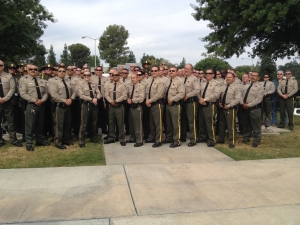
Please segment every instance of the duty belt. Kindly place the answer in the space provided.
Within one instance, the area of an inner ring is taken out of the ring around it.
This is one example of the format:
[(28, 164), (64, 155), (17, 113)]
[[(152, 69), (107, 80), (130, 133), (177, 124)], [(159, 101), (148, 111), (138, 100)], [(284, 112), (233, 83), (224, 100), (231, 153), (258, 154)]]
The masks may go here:
[(132, 103), (134, 104), (130, 104), (129, 106), (134, 109), (135, 109), (142, 105), (141, 103)]
[(204, 105), (198, 104), (202, 107), (208, 107), (210, 105), (215, 105), (217, 103), (215, 102), (206, 102), (206, 105)]
[(198, 98), (194, 96), (195, 97), (191, 97), (187, 99), (184, 103), (188, 103), (197, 102)]
[(155, 102), (151, 103), (151, 106), (158, 104), (163, 104), (164, 103), (164, 99), (160, 99)]

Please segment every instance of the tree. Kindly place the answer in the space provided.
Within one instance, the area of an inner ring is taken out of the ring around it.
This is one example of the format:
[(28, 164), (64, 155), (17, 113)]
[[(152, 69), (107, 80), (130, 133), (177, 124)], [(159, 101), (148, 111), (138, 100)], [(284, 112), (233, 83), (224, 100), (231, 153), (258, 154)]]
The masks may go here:
[(197, 70), (206, 70), (210, 68), (216, 70), (222, 70), (231, 68), (231, 67), (227, 62), (217, 58), (213, 57), (209, 57), (204, 59), (199, 61), (199, 62), (195, 64), (194, 68)]
[(155, 65), (160, 66), (164, 61), (169, 68), (171, 65), (175, 65), (173, 64), (168, 60), (163, 58), (156, 58), (155, 56), (151, 55), (150, 55), (143, 53), (143, 55), (141, 59), (140, 58), (140, 62), (141, 64), (147, 60), (150, 62), (152, 66)]
[(47, 51), (44, 45), (40, 44), (41, 45), (38, 45), (33, 54), (34, 54), (31, 58), (26, 61), (30, 63), (31, 63), (39, 67), (45, 66), (46, 62), (45, 60), (45, 56), (47, 53)]
[(49, 51), (48, 50), (47, 62), (51, 64), (53, 66), (57, 65), (56, 56), (55, 56), (56, 54), (54, 52), (53, 47), (51, 44)]
[(71, 58), (70, 54), (68, 50), (68, 47), (65, 43), (63, 52), (61, 56), (60, 62), (65, 64), (66, 65), (72, 65)]
[(48, 12), (44, 6), (40, 4), (40, 0), (14, 1), (5, 0), (1, 1), (0, 14), (0, 58), (5, 61), (17, 61), (16, 58), (20, 59), (24, 59), (29, 58), (34, 56), (36, 52), (36, 49), (40, 48), (41, 42), (39, 39), (43, 34), (45, 32), (43, 31), (47, 26), (44, 21), (49, 21), (54, 22), (56, 21), (53, 16), (52, 13)]
[(131, 51), (129, 51), (129, 54), (127, 58), (126, 63), (136, 63), (136, 59), (134, 53)]
[(128, 44), (127, 41), (129, 34), (128, 30), (126, 30), (124, 26), (120, 25), (111, 25), (106, 28), (106, 30), (102, 33), (104, 34), (100, 37), (98, 49), (99, 47), (99, 50), (101, 59), (105, 60), (107, 64), (108, 62), (110, 67), (115, 67), (119, 64), (123, 64), (126, 62), (129, 52), (129, 47), (125, 46)]
[(276, 72), (276, 63), (268, 56), (263, 56), (261, 60), (260, 67), (260, 75), (261, 77), (266, 74), (267, 74), (272, 77), (274, 77), (274, 76)]
[(179, 64), (178, 69), (180, 69), (185, 68), (186, 62), (185, 58), (183, 58), (181, 63)]
[(236, 54), (238, 56), (245, 52), (245, 47), (253, 47), (252, 57), (257, 56), (269, 55), (274, 59), (293, 56), (295, 53), (300, 54), (300, 28), (300, 17), (298, 16), (300, 12), (299, 1), (291, 0), (282, 1), (280, 0), (258, 0), (234, 0), (230, 1), (218, 0), (198, 0), (199, 6), (190, 5), (197, 11), (191, 15), (197, 20), (207, 20), (211, 22), (207, 26), (214, 31), (201, 40), (209, 43), (206, 46), (208, 53), (215, 53), (221, 57), (228, 58)]
[[(93, 55), (92, 55), (88, 57), (88, 62), (87, 60), (88, 67), (95, 67), (95, 56)], [(96, 65), (100, 65), (100, 61), (98, 56), (96, 56), (96, 61)]]
[(74, 62), (76, 66), (81, 67), (86, 63), (88, 62), (89, 57), (91, 53), (89, 48), (83, 44), (77, 43), (78, 44), (73, 44), (68, 47), (69, 50), (71, 54), (71, 60), (73, 64)]

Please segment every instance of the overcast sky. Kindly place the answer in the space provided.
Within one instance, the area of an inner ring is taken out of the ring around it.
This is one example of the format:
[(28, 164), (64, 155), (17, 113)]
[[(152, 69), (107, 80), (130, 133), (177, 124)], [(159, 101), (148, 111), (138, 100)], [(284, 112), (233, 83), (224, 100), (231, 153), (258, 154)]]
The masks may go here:
[[(54, 16), (58, 21), (55, 23), (49, 23), (41, 39), (48, 50), (52, 44), (57, 57), (55, 58), (59, 59), (65, 43), (68, 45), (79, 43), (83, 44), (90, 48), (92, 56), (94, 53), (94, 41), (87, 38), (82, 40), (81, 36), (88, 36), (92, 38), (96, 38), (100, 37), (108, 26), (113, 24), (122, 25), (129, 31), (128, 45), (130, 49), (134, 54), (138, 63), (144, 53), (160, 58), (168, 59), (172, 63), (180, 63), (184, 57), (187, 63), (194, 64), (202, 59), (201, 53), (206, 51), (204, 47), (205, 43), (197, 38), (206, 36), (211, 30), (207, 28), (207, 21), (196, 21), (191, 15), (194, 11), (190, 4), (197, 4), (195, 0), (153, 0), (149, 1), (141, 0), (49, 0), (41, 0), (41, 4), (45, 6)], [(246, 54), (238, 58), (234, 57), (226, 61), (233, 67), (240, 65), (251, 65), (252, 61)], [(277, 66), (284, 64), (290, 60), (277, 60)], [(98, 44), (97, 40), (97, 54), (99, 57)], [(255, 65), (258, 59), (253, 59)]]

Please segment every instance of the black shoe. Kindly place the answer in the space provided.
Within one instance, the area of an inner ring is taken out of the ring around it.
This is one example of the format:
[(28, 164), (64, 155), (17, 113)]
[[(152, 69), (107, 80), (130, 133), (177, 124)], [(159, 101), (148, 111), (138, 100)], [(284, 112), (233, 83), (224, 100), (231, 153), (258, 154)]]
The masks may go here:
[(139, 147), (143, 145), (143, 143), (138, 143), (134, 144), (134, 147)]
[(197, 138), (196, 141), (196, 143), (202, 143), (207, 141), (205, 139), (201, 139)]
[(293, 131), (293, 126), (289, 126), (289, 130)]
[(168, 147), (173, 148), (175, 148), (180, 146), (181, 145), (177, 143), (173, 143)]
[(284, 125), (278, 125), (277, 128), (284, 128)]
[(14, 141), (13, 143), (12, 141), (12, 145), (19, 147), (20, 147), (24, 146), (18, 141)]
[(34, 151), (34, 149), (32, 145), (26, 145), (26, 150), (29, 151)]
[(126, 142), (120, 142), (121, 146), (126, 146)]
[(252, 147), (258, 147), (258, 144), (254, 143), (253, 142)]
[(85, 144), (79, 144), (80, 149), (81, 148), (85, 147)]
[(217, 140), (216, 143), (219, 144), (224, 144), (226, 142)]
[(116, 142), (113, 140), (106, 140), (105, 139), (104, 144), (108, 144)]
[(42, 142), (36, 142), (36, 146), (48, 146), (51, 144), (45, 141)]
[(229, 144), (229, 148), (234, 148), (235, 146), (233, 144)]
[(242, 140), (242, 143), (249, 143), (251, 141), (249, 140)]
[(64, 142), (61, 144), (69, 146), (71, 145), (74, 145), (74, 143), (69, 141)]
[(156, 148), (162, 146), (162, 144), (158, 142), (155, 143), (151, 146), (154, 148)]
[(66, 149), (66, 147), (62, 144), (55, 144), (55, 147), (59, 149)]
[(135, 143), (135, 141), (131, 140), (126, 140), (126, 143)]
[(106, 136), (102, 139), (107, 140), (108, 138), (108, 136)]
[(169, 143), (173, 143), (173, 141), (171, 140), (163, 140), (162, 143), (164, 144)]
[(155, 143), (155, 140), (153, 139), (147, 139), (146, 138), (145, 143)]
[(210, 147), (214, 147), (216, 145), (214, 143), (210, 142), (206, 144), (208, 145), (206, 146)]
[(190, 147), (195, 146), (197, 144), (195, 142), (191, 142), (187, 145)]

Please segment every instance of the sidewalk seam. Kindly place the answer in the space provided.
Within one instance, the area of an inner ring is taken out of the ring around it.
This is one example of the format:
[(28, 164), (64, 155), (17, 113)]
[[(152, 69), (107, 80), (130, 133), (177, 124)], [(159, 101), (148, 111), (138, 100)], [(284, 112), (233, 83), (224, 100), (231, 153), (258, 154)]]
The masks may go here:
[(18, 220), (18, 224), (19, 223), (21, 219), (28, 207), (32, 201), (35, 195), (33, 195), (30, 200), (26, 207), (22, 213)]
[(125, 166), (124, 164), (123, 167), (125, 175), (127, 182), (131, 197), (135, 211), (137, 216), (139, 215), (137, 211), (137, 210), (134, 199), (132, 193), (129, 182), (126, 171)]

